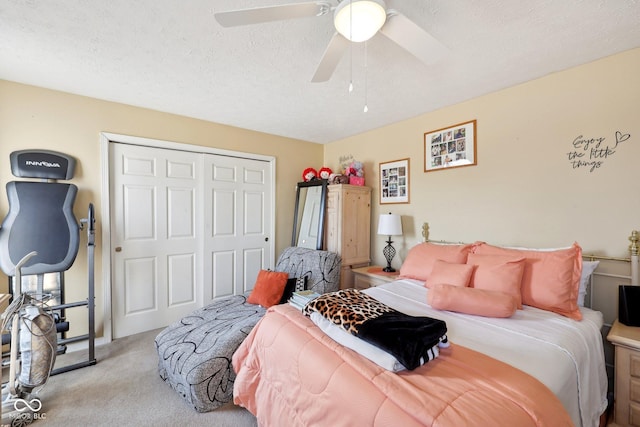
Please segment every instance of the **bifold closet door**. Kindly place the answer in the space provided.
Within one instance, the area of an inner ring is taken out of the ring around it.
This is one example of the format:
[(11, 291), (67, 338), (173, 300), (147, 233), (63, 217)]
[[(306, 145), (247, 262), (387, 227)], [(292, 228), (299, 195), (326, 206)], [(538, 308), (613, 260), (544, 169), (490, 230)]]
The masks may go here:
[(116, 143), (110, 143), (110, 183), (112, 290), (111, 304), (113, 337), (117, 338), (165, 326), (201, 307), (217, 297), (241, 293), (252, 289), (259, 270), (273, 265), (270, 237), (272, 226), (272, 172), (270, 162), (246, 158)]
[(180, 318), (201, 306), (202, 301), (199, 290), (202, 286), (201, 262), (202, 206), (198, 194), (201, 183), (201, 154), (115, 143), (110, 145), (111, 185), (112, 283), (112, 313), (113, 337), (117, 338), (165, 326), (169, 320)]
[(218, 297), (234, 294), (240, 294), (252, 289), (259, 270), (271, 266), (272, 260), (270, 237), (272, 218), (271, 194), (272, 190), (271, 167), (269, 162), (251, 159), (220, 156), (204, 156), (204, 185), (204, 303)]

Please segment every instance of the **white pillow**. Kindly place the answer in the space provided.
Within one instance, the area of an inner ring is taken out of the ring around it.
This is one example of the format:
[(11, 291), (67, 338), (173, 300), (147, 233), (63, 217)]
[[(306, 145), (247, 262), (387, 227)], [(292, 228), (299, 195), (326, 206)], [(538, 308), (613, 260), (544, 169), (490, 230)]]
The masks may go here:
[(577, 302), (579, 306), (584, 306), (584, 302), (589, 281), (592, 274), (599, 264), (599, 261), (583, 261), (580, 283)]

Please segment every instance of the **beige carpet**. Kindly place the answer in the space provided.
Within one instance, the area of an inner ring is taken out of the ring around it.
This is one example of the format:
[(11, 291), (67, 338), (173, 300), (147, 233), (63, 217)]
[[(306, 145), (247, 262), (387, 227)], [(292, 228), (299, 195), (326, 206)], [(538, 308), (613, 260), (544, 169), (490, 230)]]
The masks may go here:
[[(47, 418), (33, 422), (44, 427), (84, 425), (99, 426), (202, 426), (239, 427), (257, 425), (255, 417), (244, 409), (230, 404), (209, 413), (197, 413), (175, 392), (158, 377), (157, 370), (157, 356), (153, 341), (159, 330), (123, 338), (95, 349), (98, 364), (52, 376), (38, 395), (44, 405), (41, 412)], [(74, 359), (86, 360), (86, 351), (79, 354), (70, 353), (59, 357), (55, 367), (67, 365)]]

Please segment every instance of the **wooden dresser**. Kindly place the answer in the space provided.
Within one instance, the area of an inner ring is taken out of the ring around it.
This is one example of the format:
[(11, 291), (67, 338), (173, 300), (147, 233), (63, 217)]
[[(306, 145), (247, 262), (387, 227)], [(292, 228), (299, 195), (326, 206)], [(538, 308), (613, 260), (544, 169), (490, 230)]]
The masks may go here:
[(354, 287), (354, 279), (351, 269), (369, 265), (370, 257), (371, 187), (344, 184), (333, 184), (328, 186), (327, 203), (325, 219), (325, 249), (340, 254), (342, 259), (341, 282), (341, 289)]
[(620, 427), (627, 426), (640, 426), (640, 327), (630, 327), (620, 323), (616, 320), (606, 338), (615, 346), (615, 425)]

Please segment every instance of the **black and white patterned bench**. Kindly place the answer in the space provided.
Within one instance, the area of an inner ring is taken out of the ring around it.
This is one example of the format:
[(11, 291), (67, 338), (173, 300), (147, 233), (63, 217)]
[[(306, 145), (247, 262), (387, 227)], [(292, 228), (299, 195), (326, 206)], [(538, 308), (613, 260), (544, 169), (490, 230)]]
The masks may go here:
[[(232, 401), (235, 376), (232, 365), (232, 355), (265, 312), (265, 308), (245, 302), (249, 292), (244, 295), (235, 295), (221, 298), (172, 324), (162, 331), (155, 339), (156, 348), (159, 356), (158, 368), (159, 376), (183, 397), (197, 412), (208, 412)], [(336, 253), (295, 247), (288, 247), (279, 257), (275, 270), (289, 273), (290, 278), (307, 277), (307, 289), (312, 289), (319, 293), (338, 291), (339, 285), (341, 259)]]

